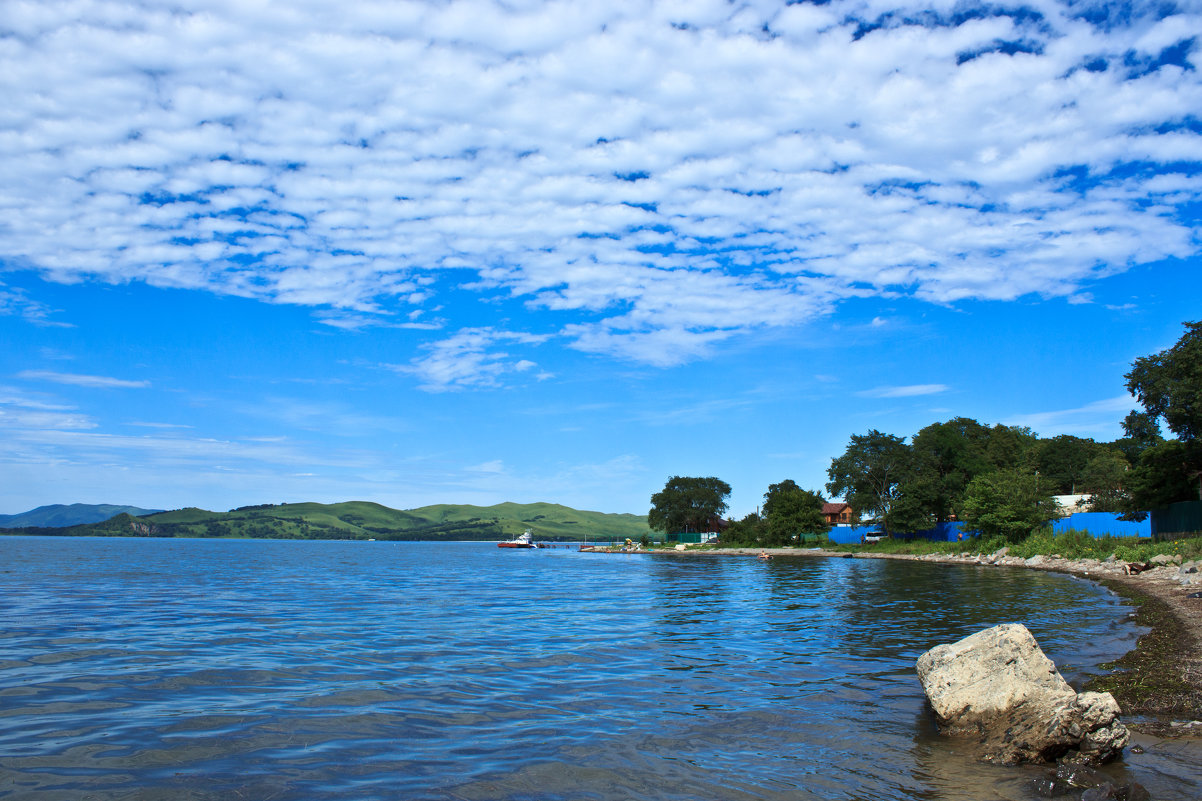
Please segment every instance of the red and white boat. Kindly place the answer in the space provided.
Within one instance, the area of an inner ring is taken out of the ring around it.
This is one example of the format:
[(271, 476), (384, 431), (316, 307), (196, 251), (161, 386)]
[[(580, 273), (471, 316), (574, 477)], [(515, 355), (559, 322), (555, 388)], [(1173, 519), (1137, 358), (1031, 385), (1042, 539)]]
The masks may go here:
[(499, 548), (516, 548), (529, 549), (538, 548), (532, 539), (532, 532), (527, 529), (524, 533), (509, 541), (497, 543)]

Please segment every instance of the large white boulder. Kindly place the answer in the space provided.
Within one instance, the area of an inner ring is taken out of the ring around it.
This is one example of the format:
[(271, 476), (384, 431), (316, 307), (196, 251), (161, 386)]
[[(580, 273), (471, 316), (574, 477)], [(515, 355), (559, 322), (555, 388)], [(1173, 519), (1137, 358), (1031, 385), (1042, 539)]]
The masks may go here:
[(952, 644), (939, 645), (923, 654), (916, 663), (919, 677), (943, 734), (977, 737), (985, 759), (1007, 763), (1052, 761), (1058, 759), (1098, 764), (1117, 757), (1128, 742), (1129, 734), (1118, 718), (1120, 710), (1110, 693), (1076, 693), (1066, 682), (1026, 628), (1020, 624), (1003, 624), (970, 636)]

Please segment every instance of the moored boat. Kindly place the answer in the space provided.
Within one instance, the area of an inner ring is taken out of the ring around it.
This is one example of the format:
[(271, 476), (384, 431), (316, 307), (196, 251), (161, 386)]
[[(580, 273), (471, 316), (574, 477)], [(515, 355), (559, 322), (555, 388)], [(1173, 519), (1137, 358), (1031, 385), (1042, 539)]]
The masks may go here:
[(528, 529), (522, 534), (508, 541), (498, 543), (498, 548), (515, 548), (530, 549), (538, 547), (532, 540), (532, 532)]

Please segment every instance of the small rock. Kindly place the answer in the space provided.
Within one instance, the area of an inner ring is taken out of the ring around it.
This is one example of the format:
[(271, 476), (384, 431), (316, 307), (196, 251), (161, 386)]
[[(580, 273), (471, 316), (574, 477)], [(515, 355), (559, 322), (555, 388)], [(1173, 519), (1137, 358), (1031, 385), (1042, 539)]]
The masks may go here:
[(1037, 554), (1025, 560), (1024, 564), (1028, 566), (1035, 566), (1043, 564), (1046, 561), (1044, 556)]
[(1160, 566), (1169, 564), (1173, 562), (1173, 557), (1166, 554), (1159, 554), (1152, 557), (1149, 561), (1154, 565)]
[(1103, 773), (1086, 767), (1062, 764), (1058, 768), (1033, 781), (1032, 788), (1037, 796), (1048, 798), (1067, 796), (1083, 789), (1086, 791), (1078, 797), (1084, 801), (1148, 801), (1150, 797), (1146, 789), (1134, 781), (1123, 785), (1116, 785), (1115, 780)]
[(1117, 559), (1116, 555), (1112, 552), (1105, 561), (1107, 563), (1114, 563)]

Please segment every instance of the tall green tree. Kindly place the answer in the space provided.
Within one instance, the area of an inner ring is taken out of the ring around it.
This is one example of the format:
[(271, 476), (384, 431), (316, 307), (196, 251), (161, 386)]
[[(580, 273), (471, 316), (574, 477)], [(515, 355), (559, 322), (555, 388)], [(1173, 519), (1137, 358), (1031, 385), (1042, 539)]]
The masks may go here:
[(1148, 449), (1164, 441), (1157, 420), (1147, 413), (1136, 410), (1131, 410), (1121, 423), (1125, 436), (1112, 443), (1112, 447), (1120, 451), (1130, 465), (1137, 465), (1143, 452)]
[(648, 523), (650, 528), (670, 533), (707, 531), (712, 523), (726, 511), (731, 488), (729, 484), (715, 477), (687, 477), (673, 476), (666, 483), (664, 489), (651, 496), (651, 508), (648, 514)]
[(1027, 469), (1039, 444), (1039, 438), (1029, 427), (997, 425), (990, 428), (985, 449), (985, 458), (995, 469)]
[(1019, 471), (1001, 470), (976, 476), (969, 484), (964, 494), (961, 517), (966, 527), (988, 537), (1000, 535), (1012, 542), (1020, 541), (1055, 517), (1057, 513), (1057, 504), (1046, 489), (1040, 490), (1040, 483), (1035, 475)]
[(823, 533), (830, 527), (822, 513), (824, 500), (818, 493), (800, 488), (792, 479), (776, 484), (772, 484), (765, 495), (764, 516), (766, 537), (763, 544), (780, 545), (793, 544), (799, 534)]
[(1126, 376), (1128, 389), (1139, 401), (1151, 418), (1164, 420), (1169, 429), (1178, 437), (1184, 446), (1184, 473), (1197, 484), (1197, 498), (1202, 500), (1202, 322), (1185, 322), (1185, 332), (1174, 346), (1147, 357), (1136, 358)]
[(1088, 462), (1082, 474), (1078, 488), (1084, 493), (1089, 495), (1088, 510), (1094, 512), (1103, 512), (1118, 513), (1127, 510), (1129, 499), (1125, 487), (1131, 466), (1119, 451), (1107, 450), (1096, 456)]
[(882, 521), (884, 530), (890, 534), (911, 534), (932, 529), (936, 523), (935, 517), (922, 497), (908, 493), (903, 487), (891, 505), (890, 509)]
[(1186, 322), (1186, 332), (1173, 347), (1146, 357), (1137, 358), (1126, 375), (1128, 388), (1153, 419), (1163, 418), (1171, 431), (1187, 444), (1202, 439), (1202, 322)]
[(914, 459), (909, 476), (903, 481), (900, 491), (907, 499), (907, 504), (940, 522), (946, 521), (956, 514), (966, 488), (973, 478), (994, 469), (988, 457), (990, 430), (973, 419), (959, 417), (942, 423), (932, 424), (920, 430), (911, 440)]
[(1148, 448), (1141, 454), (1139, 462), (1127, 475), (1125, 487), (1128, 498), (1125, 510), (1128, 519), (1143, 520), (1149, 510), (1166, 507), (1173, 503), (1198, 499), (1198, 489), (1194, 475), (1195, 468), (1186, 445), (1178, 440), (1168, 440)]
[(833, 461), (827, 471), (828, 479), (826, 490), (833, 497), (841, 497), (848, 503), (857, 519), (861, 517), (883, 518), (887, 515), (912, 462), (912, 453), (904, 438), (883, 433), (871, 428), (866, 435), (852, 435), (844, 453)]
[(1090, 460), (1102, 454), (1104, 448), (1092, 439), (1082, 438), (1071, 435), (1061, 435), (1041, 440), (1037, 449), (1036, 462), (1041, 481), (1049, 484), (1054, 494), (1076, 494), (1080, 492), (1079, 484)]

